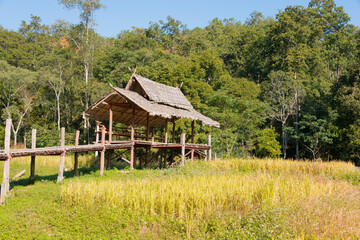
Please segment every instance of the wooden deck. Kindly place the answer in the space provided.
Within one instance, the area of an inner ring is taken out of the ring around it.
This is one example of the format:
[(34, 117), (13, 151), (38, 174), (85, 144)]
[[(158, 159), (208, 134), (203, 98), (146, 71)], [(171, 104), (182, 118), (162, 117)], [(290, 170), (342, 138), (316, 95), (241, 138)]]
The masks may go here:
[[(30, 156), (58, 155), (65, 153), (76, 152), (102, 151), (109, 149), (127, 149), (132, 147), (133, 143), (130, 141), (111, 141), (111, 143), (107, 142), (104, 146), (99, 143), (95, 144), (84, 145), (72, 146), (68, 146), (60, 147), (62, 146), (53, 147), (49, 147), (30, 149), (16, 149), (10, 150), (10, 157), (12, 158)], [(153, 148), (181, 149), (182, 145), (178, 143), (166, 143), (146, 141), (138, 140), (134, 140), (134, 147), (136, 148), (145, 147), (149, 146), (149, 147)], [(208, 150), (211, 148), (209, 145), (201, 144), (191, 144), (185, 143), (185, 150)], [(0, 150), (0, 161), (5, 161), (8, 157), (4, 150)]]

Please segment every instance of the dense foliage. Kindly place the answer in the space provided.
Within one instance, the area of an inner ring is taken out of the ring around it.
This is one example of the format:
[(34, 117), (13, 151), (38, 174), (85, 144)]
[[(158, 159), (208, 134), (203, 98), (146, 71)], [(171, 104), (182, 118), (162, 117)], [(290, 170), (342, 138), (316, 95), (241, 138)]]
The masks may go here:
[[(90, 121), (90, 131), (82, 118), (82, 111), (110, 89), (109, 83), (123, 88), (131, 74), (127, 67), (136, 68), (138, 74), (168, 85), (179, 87), (196, 109), (221, 123), (221, 129), (200, 128), (196, 124), (197, 142), (204, 142), (209, 131), (213, 136), (214, 151), (223, 156), (247, 155), (295, 157), (352, 160), (359, 163), (360, 99), (360, 29), (348, 23), (350, 19), (341, 7), (336, 6), (333, 0), (311, 0), (308, 6), (289, 6), (272, 18), (264, 18), (261, 13), (255, 12), (243, 23), (230, 19), (213, 19), (207, 27), (190, 29), (180, 22), (170, 17), (158, 23), (151, 23), (146, 29), (134, 27), (131, 31), (121, 31), (116, 38), (105, 38), (93, 32), (93, 12), (101, 8), (100, 1), (78, 1), (64, 0), (60, 3), (79, 12), (79, 24), (71, 24), (64, 21), (59, 21), (50, 26), (42, 25), (40, 17), (32, 16), (29, 22), (23, 21), (17, 33), (0, 27), (0, 100), (1, 120), (11, 117), (14, 123), (13, 134), (22, 140), (33, 126), (55, 138), (61, 125), (70, 133), (79, 128), (92, 135), (94, 124)], [(179, 121), (177, 131), (189, 131), (190, 123), (186, 121)], [(45, 139), (43, 145), (52, 142)]]

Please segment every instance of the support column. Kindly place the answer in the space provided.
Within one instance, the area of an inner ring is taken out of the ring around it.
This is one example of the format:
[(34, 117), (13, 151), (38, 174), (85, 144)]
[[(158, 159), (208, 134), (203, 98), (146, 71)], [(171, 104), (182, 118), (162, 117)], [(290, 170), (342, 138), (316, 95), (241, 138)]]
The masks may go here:
[(112, 105), (110, 105), (109, 108), (109, 127), (108, 140), (110, 144), (112, 140), (112, 135), (113, 131), (112, 133), (113, 123), (113, 116)]
[[(149, 113), (147, 113), (146, 131), (146, 141), (149, 141)], [(149, 151), (149, 147), (147, 145), (145, 151), (145, 165), (147, 164)], [(142, 162), (140, 158), (140, 167), (142, 166)]]
[(165, 131), (164, 142), (167, 143), (168, 143), (168, 119), (166, 119), (165, 126)]
[[(74, 157), (74, 176), (78, 176), (78, 152), (75, 152)], [(80, 132), (79, 130), (76, 131), (75, 146), (78, 146), (79, 142), (79, 138)]]
[(113, 150), (112, 149), (108, 149), (107, 152), (107, 170), (110, 170), (111, 166), (111, 161)]
[(63, 126), (61, 129), (61, 147), (62, 151), (60, 159), (60, 163), (58, 176), (57, 181), (58, 183), (63, 181), (63, 175), (65, 164), (65, 129)]
[(133, 106), (132, 116), (131, 133), (131, 140), (132, 144), (130, 152), (130, 168), (133, 169), (134, 169), (134, 146), (135, 142), (134, 137), (135, 118), (135, 106)]
[(180, 137), (181, 151), (181, 164), (184, 165), (185, 161), (185, 133), (181, 133)]
[[(31, 161), (30, 172), (29, 183), (31, 183), (31, 184), (35, 182), (35, 160), (36, 156), (34, 155), (35, 156), (31, 156)], [(31, 149), (34, 150), (36, 149), (36, 134), (37, 130), (36, 129), (32, 129), (32, 140)]]
[[(193, 119), (191, 127), (191, 143), (194, 144), (194, 125), (195, 121)], [(191, 160), (194, 160), (194, 149), (192, 149), (191, 152)]]
[[(172, 121), (173, 128), (172, 129), (172, 143), (175, 143), (175, 118), (173, 118)], [(174, 149), (171, 149), (171, 162), (174, 162), (174, 155), (175, 157)]]
[[(96, 121), (96, 143), (100, 142), (99, 141), (99, 133), (100, 129), (99, 126), (100, 122)], [(99, 151), (98, 153), (98, 151), (95, 151), (95, 162), (99, 161), (98, 160)]]
[(103, 126), (101, 129), (101, 145), (103, 146), (103, 150), (100, 153), (100, 176), (103, 176), (104, 169), (104, 165), (105, 151), (105, 129)]
[(210, 155), (212, 155), (211, 144), (211, 135), (208, 135), (208, 144), (210, 147), (210, 149), (208, 151), (208, 160), (212, 160), (212, 156)]
[(7, 119), (6, 121), (5, 134), (4, 145), (5, 149), (5, 153), (8, 157), (4, 162), (3, 181), (1, 185), (0, 202), (0, 204), (3, 204), (5, 202), (5, 198), (7, 195), (9, 191), (9, 182), (10, 162), (10, 158), (11, 160), (10, 151), (10, 145), (11, 129), (12, 121), (11, 119)]

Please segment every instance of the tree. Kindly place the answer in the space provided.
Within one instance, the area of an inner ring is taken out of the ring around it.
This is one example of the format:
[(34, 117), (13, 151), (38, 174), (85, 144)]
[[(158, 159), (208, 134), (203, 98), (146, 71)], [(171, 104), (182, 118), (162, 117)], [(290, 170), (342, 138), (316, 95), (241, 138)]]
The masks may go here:
[(332, 139), (329, 130), (329, 122), (324, 119), (319, 119), (315, 116), (309, 115), (304, 115), (303, 120), (299, 122), (299, 126), (302, 131), (301, 132), (300, 136), (303, 141), (304, 145), (312, 154), (313, 159), (315, 160), (323, 144), (332, 143)]
[(89, 105), (89, 99), (88, 84), (91, 73), (90, 72), (93, 62), (93, 53), (94, 49), (93, 34), (94, 36), (93, 29), (95, 22), (94, 12), (102, 8), (103, 6), (100, 2), (100, 0), (60, 0), (59, 2), (64, 5), (68, 9), (73, 10), (79, 18), (81, 23), (82, 29), (80, 33), (81, 35), (79, 39), (72, 38), (82, 55), (82, 60), (84, 69), (85, 89), (85, 108), (87, 109)]
[(296, 104), (298, 95), (302, 90), (301, 85), (293, 78), (284, 72), (280, 71), (276, 72), (271, 72), (269, 76), (269, 81), (263, 84), (263, 93), (265, 102), (269, 104), (270, 110), (270, 117), (281, 123), (283, 157), (286, 158), (286, 153), (288, 137), (285, 130), (287, 122), (290, 116), (294, 114), (296, 109)]
[(8, 64), (4, 61), (0, 61), (0, 101), (4, 108), (4, 113), (6, 117), (12, 119), (12, 130), (14, 134), (14, 148), (16, 148), (17, 142), (17, 135), (19, 131), (22, 121), (24, 117), (30, 109), (32, 105), (33, 100), (35, 96), (35, 88), (34, 86), (37, 76), (35, 73), (28, 70), (14, 67)]

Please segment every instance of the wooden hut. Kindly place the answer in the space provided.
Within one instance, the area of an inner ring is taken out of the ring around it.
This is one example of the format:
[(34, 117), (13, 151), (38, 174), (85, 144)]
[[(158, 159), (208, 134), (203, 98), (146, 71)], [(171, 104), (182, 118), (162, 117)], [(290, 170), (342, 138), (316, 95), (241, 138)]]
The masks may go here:
[[(88, 117), (100, 121), (108, 121), (108, 126), (106, 130), (107, 140), (107, 144), (119, 144), (131, 141), (132, 145), (130, 149), (130, 166), (134, 167), (134, 147), (146, 147), (167, 149), (180, 150), (182, 144), (175, 143), (175, 137), (174, 133), (175, 127), (175, 120), (184, 118), (192, 120), (192, 129), (191, 144), (186, 144), (185, 151), (191, 154), (192, 159), (196, 150), (211, 150), (210, 144), (204, 145), (194, 143), (194, 121), (198, 121), (205, 125), (220, 127), (219, 123), (197, 112), (183, 94), (179, 88), (165, 85), (151, 80), (133, 73), (125, 89), (115, 87), (101, 99), (85, 110), (84, 114)], [(150, 135), (150, 127), (165, 127), (164, 136), (158, 136)], [(173, 131), (171, 144), (168, 140), (168, 123), (173, 122)], [(123, 123), (130, 128), (126, 128), (116, 129), (112, 126), (114, 122)], [(134, 126), (143, 126), (142, 130), (136, 130)]]

